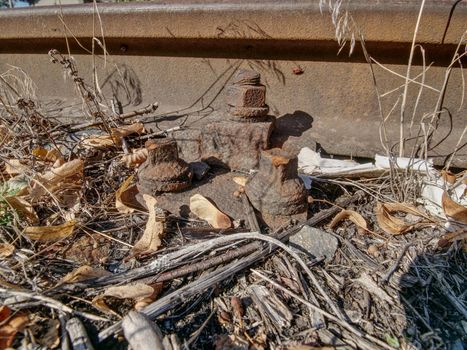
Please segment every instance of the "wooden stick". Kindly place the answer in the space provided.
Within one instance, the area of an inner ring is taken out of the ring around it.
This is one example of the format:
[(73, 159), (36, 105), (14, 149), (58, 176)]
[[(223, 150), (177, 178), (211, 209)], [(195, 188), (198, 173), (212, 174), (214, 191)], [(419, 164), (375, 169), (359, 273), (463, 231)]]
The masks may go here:
[(66, 329), (70, 338), (73, 350), (95, 350), (87, 334), (86, 330), (84, 326), (78, 318), (72, 318), (66, 322)]
[(122, 319), (122, 327), (124, 335), (130, 345), (131, 345), (132, 349), (147, 350), (163, 350), (165, 349), (162, 342), (162, 334), (156, 323), (152, 322), (148, 317), (143, 314), (136, 311), (131, 311)]

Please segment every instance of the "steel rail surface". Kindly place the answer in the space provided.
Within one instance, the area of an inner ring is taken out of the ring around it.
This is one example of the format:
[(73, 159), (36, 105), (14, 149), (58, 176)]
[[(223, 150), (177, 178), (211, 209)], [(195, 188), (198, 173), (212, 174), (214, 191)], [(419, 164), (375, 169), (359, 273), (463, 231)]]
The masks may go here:
[[(210, 94), (200, 96), (202, 91), (212, 91), (213, 102), (223, 88), (212, 89), (236, 62), (257, 69), (263, 76), (268, 87), (268, 102), (276, 116), (293, 115), (298, 111), (312, 118), (312, 128), (303, 131), (301, 137), (310, 142), (315, 139), (330, 153), (371, 157), (382, 150), (379, 135), (380, 119), (370, 72), (358, 41), (354, 53), (349, 57), (347, 48), (338, 54), (339, 47), (335, 41), (335, 30), (328, 12), (321, 14), (317, 0), (274, 0), (214, 1), (179, 0), (172, 2), (160, 1), (97, 5), (104, 30), (106, 48), (113, 58), (112, 63), (130, 68), (142, 92), (141, 101), (148, 104), (159, 100), (161, 113), (190, 106), (195, 101), (210, 101)], [(66, 52), (65, 32), (69, 42), (69, 47), (79, 63), (80, 72), (91, 80), (93, 61), (83, 49), (91, 50), (93, 34), (100, 38), (100, 27), (92, 4), (25, 8), (0, 11), (0, 66), (11, 64), (24, 68), (37, 84), (41, 96), (56, 98), (72, 98), (74, 92), (71, 84), (64, 90), (60, 70), (50, 65), (46, 54), (51, 47)], [(415, 0), (395, 1), (371, 0), (351, 0), (349, 9), (365, 39), (366, 47), (371, 56), (403, 76), (405, 72), (420, 2)], [(432, 65), (427, 73), (426, 83), (440, 88), (459, 41), (467, 28), (467, 2), (460, 2), (450, 18), (452, 0), (427, 0), (417, 38), (425, 50), (427, 63)], [(459, 67), (452, 71), (444, 105), (450, 112), (449, 118), (442, 120), (438, 138), (442, 144), (432, 153), (440, 164), (455, 147), (465, 123), (466, 106), (458, 106), (462, 98), (462, 81)], [(405, 80), (379, 69), (377, 75), (381, 91), (397, 89)], [(420, 100), (419, 114), (429, 113), (437, 94), (427, 91)], [(391, 139), (397, 139), (398, 120), (388, 122), (388, 133)], [(467, 152), (464, 148), (453, 161), (457, 165), (467, 165)], [(419, 66), (422, 62), (418, 48), (413, 63)], [(385, 98), (385, 108), (395, 101)], [(442, 38), (450, 17), (449, 26), (443, 43)], [(208, 106), (222, 108), (222, 101)], [(288, 124), (284, 120), (277, 125), (286, 128)], [(299, 68), (303, 75), (293, 74)], [(65, 31), (60, 16), (67, 25)]]

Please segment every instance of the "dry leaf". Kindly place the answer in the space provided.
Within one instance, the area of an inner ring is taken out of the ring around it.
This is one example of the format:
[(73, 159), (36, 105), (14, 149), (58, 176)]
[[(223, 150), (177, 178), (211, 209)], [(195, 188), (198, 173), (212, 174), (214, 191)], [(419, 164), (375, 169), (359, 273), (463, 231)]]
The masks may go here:
[(96, 136), (91, 136), (86, 138), (81, 141), (81, 145), (86, 148), (105, 149), (111, 148), (114, 147), (119, 146), (119, 143), (114, 140), (111, 136), (107, 135), (94, 135)]
[(22, 233), (32, 240), (44, 241), (48, 241), (57, 240), (65, 238), (69, 236), (73, 233), (76, 221), (72, 220), (61, 225), (53, 226), (34, 226), (26, 227)]
[(129, 125), (125, 125), (117, 128), (112, 128), (111, 131), (113, 137), (117, 140), (121, 140), (121, 138), (128, 136), (135, 133), (140, 134), (144, 132), (144, 124), (143, 124), (139, 122)]
[(355, 211), (351, 210), (343, 210), (340, 212), (334, 217), (329, 226), (332, 229), (343, 220), (348, 219), (357, 225), (359, 233), (364, 233), (368, 231), (367, 224), (365, 220), (360, 214)]
[(111, 272), (105, 270), (92, 268), (91, 266), (85, 265), (72, 271), (63, 277), (61, 281), (63, 283), (72, 283), (81, 281), (93, 278), (108, 276), (112, 274)]
[(145, 230), (142, 236), (134, 246), (132, 250), (134, 254), (148, 253), (157, 251), (161, 244), (161, 238), (164, 233), (165, 225), (165, 215), (162, 209), (156, 207), (158, 201), (153, 197), (147, 194), (143, 194), (143, 198), (149, 211), (149, 215)]
[(115, 297), (121, 299), (131, 299), (138, 300), (146, 298), (152, 296), (154, 292), (154, 288), (146, 284), (142, 283), (136, 283), (127, 285), (108, 287), (110, 288), (106, 289), (103, 295), (106, 296), (110, 296)]
[(212, 227), (221, 229), (225, 229), (230, 228), (232, 224), (230, 219), (227, 215), (223, 213), (214, 205), (206, 198), (199, 194), (194, 194), (190, 199), (190, 209), (192, 213), (201, 219), (207, 221)]
[(393, 202), (391, 203), (384, 203), (384, 205), (389, 212), (391, 213), (398, 212), (402, 212), (418, 216), (423, 217), (426, 215), (423, 213), (418, 209), (412, 205), (407, 203), (403, 203)]
[(94, 307), (103, 312), (112, 314), (118, 317), (120, 317), (120, 315), (114, 311), (106, 304), (104, 298), (106, 298), (102, 295), (97, 295), (99, 296), (94, 297), (91, 302)]
[(106, 290), (103, 294), (95, 297), (92, 301), (93, 305), (99, 309), (105, 312), (115, 313), (105, 302), (105, 297), (114, 297), (120, 299), (133, 299), (137, 303), (142, 301), (146, 301), (147, 299), (154, 300), (157, 295), (161, 290), (157, 287), (153, 287), (149, 285), (142, 283), (133, 283), (133, 284), (111, 287)]
[(403, 220), (399, 218), (392, 216), (391, 213), (396, 212), (400, 212), (409, 213), (414, 215), (423, 216), (423, 214), (416, 208), (408, 204), (402, 203), (379, 203), (378, 201), (376, 208), (376, 216), (378, 223), (381, 229), (387, 233), (394, 235), (402, 234), (421, 226), (424, 223), (411, 224), (407, 223)]
[(77, 178), (81, 179), (83, 176), (84, 162), (80, 159), (76, 159), (65, 163), (57, 168), (52, 169), (43, 175), (43, 179), (47, 181), (52, 184), (60, 182), (65, 180), (69, 180), (69, 178)]
[(116, 209), (121, 213), (130, 214), (128, 213), (133, 213), (136, 209), (140, 209), (141, 205), (137, 202), (136, 197), (138, 193), (138, 188), (134, 185), (130, 186), (131, 183), (135, 175), (131, 175), (125, 180), (117, 191), (115, 196), (116, 198)]
[(20, 160), (16, 159), (5, 160), (5, 170), (8, 175), (13, 176), (20, 174), (22, 174), (30, 170), (28, 166), (22, 163)]
[(460, 230), (458, 231), (449, 233), (441, 237), (441, 238), (438, 242), (438, 247), (444, 248), (445, 247), (449, 246), (452, 242), (456, 241), (460, 241), (467, 242), (467, 234), (464, 230)]
[(80, 189), (80, 182), (83, 178), (84, 162), (80, 158), (64, 163), (64, 164), (56, 168), (51, 169), (42, 175), (37, 175), (33, 180), (32, 189), (30, 193), (30, 197), (33, 202), (46, 193), (54, 193), (63, 189), (79, 191)]
[(241, 186), (245, 187), (248, 180), (248, 178), (246, 177), (240, 176), (242, 177), (233, 177), (233, 179), (232, 180), (237, 184)]
[[(29, 316), (22, 314), (17, 314), (9, 319), (11, 312), (6, 306), (2, 306), (0, 313), (2, 316), (2, 318), (6, 316), (5, 320), (2, 319), (2, 324), (0, 328), (0, 349), (4, 349), (9, 348), (12, 344), (15, 337), (18, 332), (22, 332), (27, 324), (29, 323)], [(8, 310), (4, 309), (7, 308)]]
[(7, 203), (12, 208), (19, 214), (26, 219), (29, 223), (34, 225), (39, 223), (39, 219), (33, 207), (24, 197), (14, 196), (9, 196), (4, 198)]
[(81, 141), (81, 145), (87, 148), (106, 149), (121, 145), (122, 138), (130, 135), (136, 133), (140, 134), (144, 132), (144, 125), (141, 123), (135, 123), (130, 125), (126, 125), (118, 128), (111, 128), (111, 135), (96, 135), (90, 136), (86, 138)]
[(451, 218), (456, 221), (465, 224), (467, 224), (467, 208), (457, 203), (451, 199), (446, 191), (443, 193), (442, 200), (442, 205), (444, 212), (447, 217)]
[(446, 183), (453, 184), (456, 182), (456, 175), (451, 172), (447, 170), (442, 170), (441, 172), (441, 176), (445, 181)]
[(121, 161), (128, 167), (134, 167), (143, 163), (147, 158), (148, 154), (148, 150), (145, 148), (141, 148), (139, 149), (133, 150), (133, 154), (127, 154), (123, 155)]
[(5, 258), (11, 256), (15, 250), (15, 247), (12, 245), (8, 243), (0, 243), (0, 258)]
[(59, 150), (57, 149), (48, 150), (43, 148), (36, 148), (32, 150), (32, 154), (38, 159), (45, 162), (50, 162), (54, 163), (58, 160), (62, 160), (63, 158)]

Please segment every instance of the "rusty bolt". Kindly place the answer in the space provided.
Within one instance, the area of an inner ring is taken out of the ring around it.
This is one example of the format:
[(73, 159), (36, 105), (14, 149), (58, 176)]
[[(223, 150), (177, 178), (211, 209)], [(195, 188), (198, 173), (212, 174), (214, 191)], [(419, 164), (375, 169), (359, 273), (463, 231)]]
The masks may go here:
[(142, 165), (138, 171), (138, 188), (140, 193), (155, 194), (162, 192), (174, 192), (183, 190), (191, 185), (192, 173), (187, 163), (179, 158), (176, 140), (170, 139), (159, 139), (157, 140), (151, 140), (146, 142), (145, 146), (148, 150), (148, 155), (147, 159)]
[(293, 157), (287, 154), (280, 149), (272, 149), (270, 150), (262, 151), (258, 171), (246, 184), (245, 191), (252, 204), (258, 211), (271, 215), (279, 215), (286, 216), (307, 212), (307, 194), (304, 186), (297, 173), (297, 157)]

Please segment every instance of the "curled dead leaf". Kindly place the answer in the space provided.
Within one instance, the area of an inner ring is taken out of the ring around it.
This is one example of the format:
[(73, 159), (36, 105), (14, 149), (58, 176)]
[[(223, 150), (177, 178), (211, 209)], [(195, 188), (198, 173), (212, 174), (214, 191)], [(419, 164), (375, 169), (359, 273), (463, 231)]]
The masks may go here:
[(351, 210), (342, 210), (334, 217), (329, 226), (332, 229), (336, 227), (340, 222), (346, 219), (348, 219), (358, 226), (358, 232), (362, 234), (368, 231), (367, 224), (365, 220), (360, 214), (355, 211)]
[(144, 132), (144, 125), (138, 122), (130, 125), (126, 125), (116, 128), (111, 128), (111, 135), (95, 135), (87, 137), (81, 141), (81, 145), (87, 148), (93, 148), (102, 150), (120, 146), (122, 142), (122, 138), (130, 135), (136, 133), (140, 134)]
[(33, 207), (25, 197), (21, 196), (9, 196), (4, 198), (10, 207), (16, 211), (19, 215), (23, 217), (31, 224), (35, 224), (39, 223), (39, 219)]
[(64, 190), (71, 190), (80, 191), (80, 183), (83, 178), (84, 162), (80, 159), (76, 159), (65, 163), (58, 167), (52, 169), (41, 175), (37, 175), (32, 181), (32, 188), (29, 195), (32, 202), (33, 202), (46, 193), (53, 193)]
[(12, 245), (8, 243), (0, 243), (0, 258), (5, 258), (10, 256), (14, 253), (15, 249), (16, 248)]
[(128, 136), (135, 133), (140, 134), (144, 132), (144, 124), (143, 124), (139, 122), (129, 125), (125, 125), (117, 128), (113, 128), (111, 129), (111, 133), (115, 140), (121, 140), (121, 138)]
[(451, 232), (443, 236), (438, 242), (438, 247), (443, 248), (449, 246), (453, 242), (458, 241), (462, 241), (462, 243), (467, 243), (467, 234), (464, 230), (460, 230), (455, 232)]
[(104, 295), (109, 296), (115, 297), (121, 299), (132, 299), (137, 300), (149, 297), (154, 293), (154, 288), (146, 284), (142, 283), (135, 283), (126, 285), (109, 287), (109, 288), (105, 290)]
[(402, 212), (423, 217), (425, 215), (416, 208), (409, 204), (403, 203), (382, 203), (378, 202), (375, 211), (378, 224), (382, 230), (389, 234), (396, 235), (402, 234), (419, 227), (420, 227), (426, 224), (422, 222), (411, 224), (405, 222), (405, 221), (390, 214), (396, 212)]
[(447, 217), (452, 219), (463, 224), (467, 224), (467, 208), (459, 204), (452, 200), (446, 191), (443, 193), (442, 200), (442, 205), (444, 212)]
[(61, 225), (53, 226), (32, 226), (24, 228), (23, 234), (32, 240), (43, 241), (53, 241), (65, 238), (69, 236), (73, 233), (76, 223), (76, 221), (72, 220)]
[(132, 284), (110, 287), (106, 289), (104, 293), (100, 295), (95, 297), (92, 301), (93, 305), (102, 311), (111, 313), (115, 314), (115, 312), (106, 304), (105, 299), (107, 297), (112, 297), (120, 299), (133, 299), (136, 303), (141, 302), (146, 302), (148, 303), (153, 301), (161, 291), (159, 284), (153, 286), (142, 283), (132, 283)]
[(456, 181), (456, 175), (451, 172), (447, 170), (442, 170), (441, 173), (441, 175), (445, 182), (449, 184), (454, 184)]
[(163, 210), (157, 207), (157, 200), (153, 197), (147, 194), (143, 194), (143, 199), (144, 199), (149, 212), (149, 215), (145, 230), (141, 238), (137, 241), (132, 250), (134, 254), (148, 253), (157, 251), (161, 244), (161, 238), (164, 233), (165, 229), (165, 222), (166, 218)]
[(61, 281), (63, 283), (72, 283), (94, 278), (100, 277), (107, 276), (111, 275), (111, 272), (105, 270), (92, 268), (91, 266), (85, 265), (72, 271), (63, 277)]
[(119, 143), (114, 140), (111, 136), (107, 135), (93, 135), (95, 136), (91, 136), (84, 138), (86, 139), (81, 140), (81, 145), (86, 148), (93, 149), (97, 149), (101, 150), (108, 149), (114, 147), (119, 146)]
[(207, 221), (212, 227), (220, 229), (225, 229), (230, 228), (232, 224), (230, 219), (227, 215), (222, 212), (213, 204), (209, 200), (203, 196), (199, 194), (194, 194), (190, 199), (190, 204), (189, 206), (192, 213), (201, 219)]
[(133, 150), (133, 153), (123, 155), (121, 161), (128, 167), (134, 167), (143, 163), (147, 158), (148, 154), (148, 150), (145, 148), (141, 148), (139, 149)]
[(12, 344), (17, 333), (23, 331), (26, 326), (29, 322), (29, 317), (26, 315), (20, 313), (13, 316), (11, 316), (11, 310), (6, 306), (2, 306), (0, 309), (0, 322), (0, 349), (5, 349), (10, 348)]
[(43, 175), (42, 177), (50, 183), (57, 183), (71, 178), (76, 179), (80, 179), (83, 177), (84, 161), (81, 159), (74, 159), (56, 168), (52, 169)]
[(115, 205), (117, 210), (121, 213), (130, 214), (128, 213), (133, 213), (136, 209), (140, 209), (140, 204), (136, 201), (136, 196), (138, 192), (136, 185), (131, 185), (132, 180), (133, 182), (134, 175), (131, 175), (125, 180), (117, 191), (115, 195), (116, 199)]

